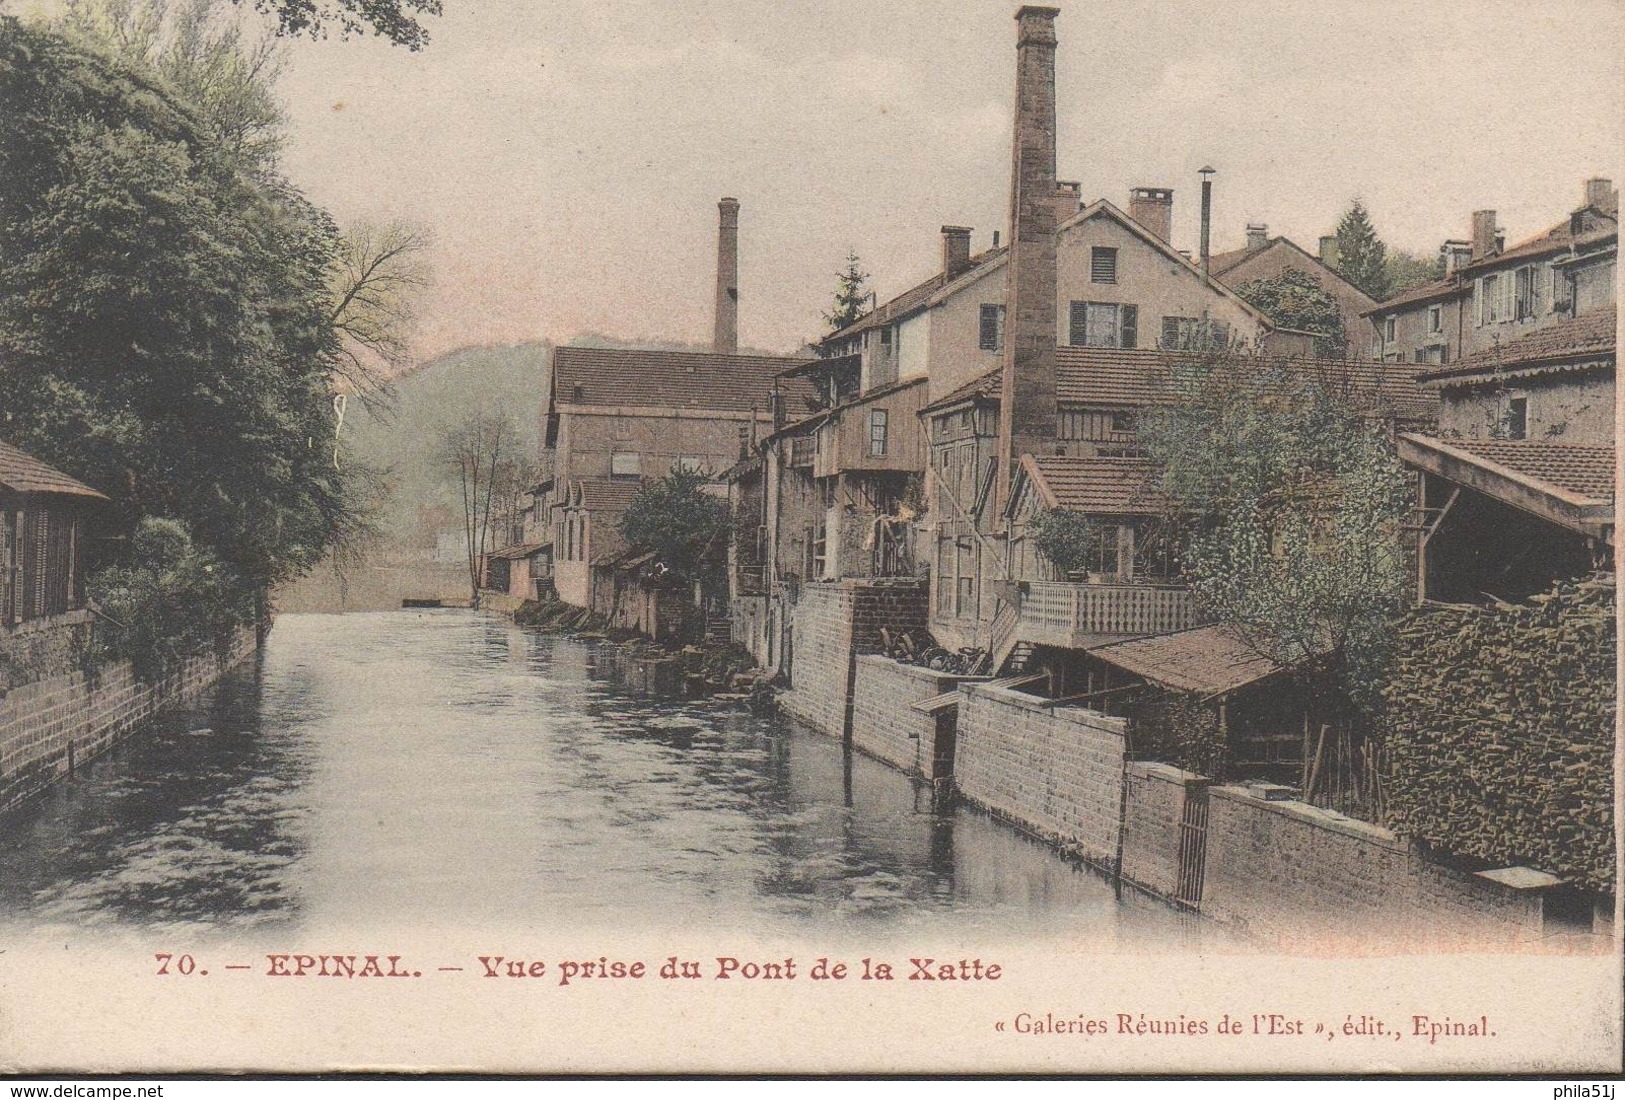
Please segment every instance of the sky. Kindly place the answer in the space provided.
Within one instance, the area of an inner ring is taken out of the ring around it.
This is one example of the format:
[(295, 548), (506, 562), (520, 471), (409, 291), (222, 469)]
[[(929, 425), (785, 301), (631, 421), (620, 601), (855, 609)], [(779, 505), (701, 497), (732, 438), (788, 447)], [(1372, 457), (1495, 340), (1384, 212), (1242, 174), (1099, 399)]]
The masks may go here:
[[(458, 346), (599, 333), (630, 339), (707, 342), (712, 323), (718, 197), (740, 198), (740, 345), (788, 353), (819, 334), (848, 250), (856, 251), (882, 301), (931, 274), (939, 262), (941, 224), (972, 225), (978, 251), (1007, 223), (1016, 3), (824, 0), (449, 0), (418, 54), (370, 38), (292, 43), (281, 91), (291, 118), (286, 173), (342, 221), (404, 219), (431, 230), (436, 284), (423, 303), (418, 349), (425, 358)], [(1495, 208), (1511, 242), (1549, 227), (1578, 204), (1586, 176), (1622, 177), (1622, 0), (1271, 2), (1267, 0), (1058, 0), (1058, 175), (1125, 208), (1131, 186), (1173, 187), (1175, 247), (1196, 249), (1200, 166), (1216, 167), (1213, 250), (1239, 247), (1252, 220), (1311, 249), (1359, 195), (1389, 246), (1433, 255), (1444, 237), (1466, 237), (1471, 210)]]

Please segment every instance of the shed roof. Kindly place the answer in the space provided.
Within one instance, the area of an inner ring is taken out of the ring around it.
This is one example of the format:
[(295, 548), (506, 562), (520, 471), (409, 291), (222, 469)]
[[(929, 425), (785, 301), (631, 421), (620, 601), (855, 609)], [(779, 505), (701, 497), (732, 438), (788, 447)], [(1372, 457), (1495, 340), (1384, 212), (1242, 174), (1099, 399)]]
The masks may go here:
[(1544, 440), (1450, 440), (1450, 446), (1575, 495), (1597, 501), (1613, 500), (1615, 491), (1615, 448), (1606, 446), (1588, 446)]
[(1162, 686), (1209, 696), (1225, 694), (1284, 671), (1284, 667), (1257, 651), (1236, 628), (1223, 623), (1178, 632), (1137, 638), (1089, 649), (1090, 656)]
[(106, 500), (105, 495), (13, 446), (0, 441), (0, 488), (13, 493), (30, 493), (46, 495), (75, 496)]

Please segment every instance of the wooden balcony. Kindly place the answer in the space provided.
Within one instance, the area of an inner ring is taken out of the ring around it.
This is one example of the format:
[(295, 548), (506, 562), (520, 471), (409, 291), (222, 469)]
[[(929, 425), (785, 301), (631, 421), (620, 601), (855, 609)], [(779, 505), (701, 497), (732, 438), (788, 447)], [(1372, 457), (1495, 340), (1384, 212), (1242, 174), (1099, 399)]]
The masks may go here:
[(1016, 636), (1021, 642), (1064, 647), (1083, 647), (1129, 636), (1166, 633), (1202, 625), (1205, 621), (1191, 592), (1184, 587), (1143, 584), (1094, 584), (1063, 582), (1032, 582), (1021, 600)]

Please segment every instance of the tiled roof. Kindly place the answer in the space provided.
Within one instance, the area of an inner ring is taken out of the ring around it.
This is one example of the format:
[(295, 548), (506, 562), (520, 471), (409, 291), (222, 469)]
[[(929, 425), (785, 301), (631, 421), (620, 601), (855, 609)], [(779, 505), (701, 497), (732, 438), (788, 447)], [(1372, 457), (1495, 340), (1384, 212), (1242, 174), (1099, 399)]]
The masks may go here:
[[(1058, 348), (1058, 398), (1061, 403), (1120, 408), (1153, 406), (1167, 403), (1171, 392), (1170, 367), (1183, 362), (1196, 363), (1190, 353), (1086, 347)], [(1296, 375), (1312, 377), (1334, 392), (1344, 394), (1364, 405), (1387, 405), (1402, 418), (1427, 420), (1436, 417), (1437, 400), (1420, 387), (1413, 376), (1414, 367), (1368, 360), (1265, 356), (1258, 359), (1261, 369), (1281, 369)]]
[[(1192, 359), (1189, 353), (1154, 350), (1062, 346), (1057, 349), (1057, 397), (1061, 405), (1087, 405), (1117, 409), (1150, 407), (1167, 403), (1171, 390), (1169, 365)], [(1437, 414), (1438, 400), (1417, 384), (1412, 365), (1362, 360), (1343, 360), (1302, 357), (1261, 357), (1261, 367), (1280, 368), (1312, 376), (1335, 391), (1390, 406), (1396, 415), (1411, 420), (1433, 420)], [(995, 368), (924, 407), (925, 414), (973, 398), (998, 401), (1001, 393), (1001, 368)]]
[(1451, 297), (1468, 289), (1468, 284), (1460, 283), (1452, 277), (1419, 285), (1386, 300), (1361, 315), (1368, 316), (1390, 312), (1396, 308), (1418, 303)]
[(575, 483), (576, 492), (571, 495), (575, 499), (579, 499), (582, 507), (590, 511), (624, 511), (643, 487), (641, 480), (604, 478), (583, 478)]
[(0, 488), (15, 493), (33, 493), (78, 496), (107, 499), (104, 495), (20, 450), (8, 444), (0, 443)]
[(1567, 318), (1470, 355), (1443, 369), (1419, 375), (1423, 382), (1511, 369), (1519, 369), (1547, 362), (1592, 356), (1601, 357), (1612, 356), (1615, 352), (1617, 306), (1611, 305), (1573, 318)]
[(967, 400), (978, 399), (991, 399), (997, 401), (1000, 397), (1002, 374), (1002, 367), (995, 367), (927, 405), (922, 409), (922, 413), (954, 405)]
[(1119, 668), (1169, 688), (1211, 696), (1233, 691), (1281, 671), (1282, 667), (1250, 645), (1238, 630), (1224, 623), (1173, 633), (1143, 637), (1090, 649), (1090, 655)]
[(724, 410), (733, 412), (766, 411), (775, 385), (793, 407), (814, 391), (805, 380), (779, 378), (780, 373), (803, 362), (797, 358), (633, 349), (606, 349), (563, 346), (553, 350), (553, 384), (556, 403), (614, 406), (621, 405)]
[(969, 267), (949, 281), (941, 271), (884, 303), (846, 327), (825, 338), (824, 343), (841, 340), (905, 317), (930, 304), (934, 296), (952, 282), (957, 282), (989, 262), (1003, 257), (1008, 249), (1001, 246), (969, 257)]
[(1022, 468), (1047, 506), (1083, 512), (1124, 515), (1159, 512), (1162, 498), (1156, 489), (1157, 467), (1151, 460), (1142, 458), (1066, 456), (1038, 456), (1022, 455)]
[(1615, 449), (1611, 447), (1578, 445), (1544, 440), (1452, 440), (1442, 441), (1452, 447), (1570, 493), (1598, 501), (1612, 501), (1615, 493)]
[(1264, 247), (1250, 250), (1243, 248), (1209, 256), (1210, 271), (1215, 278), (1220, 278), (1252, 256), (1264, 254), (1276, 248), (1284, 248), (1297, 255), (1302, 267), (1309, 269), (1316, 279), (1334, 280), (1350, 292), (1367, 301), (1372, 301), (1368, 295), (1315, 255), (1284, 236), (1276, 236), (1268, 239)]

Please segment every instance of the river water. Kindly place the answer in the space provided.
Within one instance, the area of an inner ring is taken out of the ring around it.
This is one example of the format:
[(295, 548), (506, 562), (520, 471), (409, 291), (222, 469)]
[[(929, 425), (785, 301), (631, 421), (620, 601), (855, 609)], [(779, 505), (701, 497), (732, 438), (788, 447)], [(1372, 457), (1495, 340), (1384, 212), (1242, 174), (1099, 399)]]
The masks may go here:
[(933, 813), (928, 791), (896, 771), (782, 720), (754, 717), (730, 702), (654, 699), (618, 688), (594, 644), (531, 632), (467, 611), (281, 616), (264, 650), (193, 707), (175, 712), (0, 822), (0, 931), (123, 932), (277, 936), (388, 925), (425, 931), (514, 926), (664, 931), (730, 929), (789, 936), (842, 932), (884, 937), (935, 934), (1056, 937), (1107, 952), (1176, 942), (1188, 951), (1199, 925), (1082, 867), (971, 808)]

